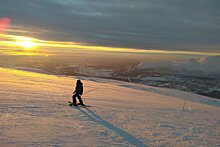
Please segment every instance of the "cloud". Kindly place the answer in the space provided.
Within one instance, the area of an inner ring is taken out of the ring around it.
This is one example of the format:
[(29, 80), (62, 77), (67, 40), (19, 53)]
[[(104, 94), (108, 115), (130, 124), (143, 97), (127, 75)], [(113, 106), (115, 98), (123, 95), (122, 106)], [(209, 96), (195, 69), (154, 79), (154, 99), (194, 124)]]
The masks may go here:
[(220, 8), (219, 10), (220, 0), (193, 0), (165, 0), (113, 0), (109, 1), (97, 0), (46, 0), (42, 1), (28, 0), (3, 0), (0, 7), (0, 17), (6, 16), (11, 18), (14, 25), (24, 27), (22, 29), (47, 30), (47, 32), (35, 34), (31, 34), (42, 39), (53, 40), (83, 42), (92, 45), (108, 46), (115, 47), (123, 47), (149, 49), (182, 50), (210, 50), (220, 51), (220, 44), (219, 40), (220, 36)]

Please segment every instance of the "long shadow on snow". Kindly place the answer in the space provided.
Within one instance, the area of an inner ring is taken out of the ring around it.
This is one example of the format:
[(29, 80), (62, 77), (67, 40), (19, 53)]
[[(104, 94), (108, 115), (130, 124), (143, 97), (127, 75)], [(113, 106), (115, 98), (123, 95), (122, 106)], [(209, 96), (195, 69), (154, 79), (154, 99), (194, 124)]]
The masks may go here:
[(146, 145), (141, 141), (135, 137), (131, 134), (130, 134), (122, 129), (119, 128), (101, 118), (101, 117), (88, 108), (82, 108), (88, 110), (86, 111), (83, 110), (79, 107), (75, 109), (79, 110), (81, 112), (91, 120), (105, 127), (106, 128), (107, 128), (112, 131), (113, 131), (122, 137), (126, 140), (131, 144), (135, 146), (142, 147), (147, 147), (147, 145)]

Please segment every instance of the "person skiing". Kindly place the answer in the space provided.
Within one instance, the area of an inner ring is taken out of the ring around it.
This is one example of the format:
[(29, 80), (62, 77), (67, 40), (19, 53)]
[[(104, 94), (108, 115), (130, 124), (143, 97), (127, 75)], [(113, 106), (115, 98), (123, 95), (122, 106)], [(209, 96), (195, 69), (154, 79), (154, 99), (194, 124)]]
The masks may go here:
[(79, 102), (79, 104), (85, 106), (83, 103), (81, 96), (83, 93), (83, 82), (82, 84), (81, 80), (77, 80), (75, 89), (73, 93), (72, 100), (73, 98), (73, 103), (69, 105), (73, 106), (71, 105), (77, 106), (76, 100), (76, 96), (78, 98)]

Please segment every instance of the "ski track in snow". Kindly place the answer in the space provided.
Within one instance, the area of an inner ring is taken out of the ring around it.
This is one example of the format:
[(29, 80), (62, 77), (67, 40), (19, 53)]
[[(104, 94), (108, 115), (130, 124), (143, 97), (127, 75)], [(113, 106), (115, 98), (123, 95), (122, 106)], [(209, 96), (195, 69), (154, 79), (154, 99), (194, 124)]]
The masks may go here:
[[(141, 146), (158, 146), (162, 147), (179, 146), (220, 146), (220, 131), (219, 100), (215, 100), (202, 96), (186, 92), (170, 89), (152, 87), (139, 84), (128, 83), (119, 81), (94, 78), (90, 79), (83, 78), (85, 92), (95, 88), (96, 90), (83, 96), (85, 103), (92, 106), (87, 108), (81, 107), (69, 107), (67, 101), (71, 99), (71, 95), (75, 82), (75, 78), (65, 77), (58, 77), (51, 75), (15, 70), (0, 68), (1, 83), (0, 90), (0, 141), (1, 147), (16, 146), (53, 146), (57, 147), (66, 146)], [(181, 110), (185, 97), (187, 100), (185, 110)]]

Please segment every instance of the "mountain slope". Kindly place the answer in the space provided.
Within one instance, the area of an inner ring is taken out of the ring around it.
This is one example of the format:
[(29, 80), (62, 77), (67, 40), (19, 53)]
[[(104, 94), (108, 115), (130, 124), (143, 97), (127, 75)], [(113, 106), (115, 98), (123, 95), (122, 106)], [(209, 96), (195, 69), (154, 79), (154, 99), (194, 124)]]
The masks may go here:
[(220, 71), (220, 56), (213, 56), (209, 57), (205, 57), (197, 58), (189, 60), (171, 61), (156, 61), (146, 62), (142, 62), (135, 67), (138, 69), (160, 69), (164, 68), (165, 69), (169, 69), (170, 72), (174, 71), (184, 73), (200, 76), (202, 76), (204, 75), (209, 77), (214, 75), (218, 77), (219, 77)]
[[(1, 85), (0, 88), (0, 130), (0, 142), (1, 146), (93, 146), (200, 146), (216, 146), (220, 145), (219, 139), (220, 117), (218, 113), (220, 109), (220, 101), (207, 98), (207, 97), (171, 89), (158, 88), (136, 84), (104, 79), (86, 78), (82, 78), (85, 88), (85, 92), (94, 89), (96, 89), (92, 92), (88, 93), (83, 96), (85, 103), (93, 107), (85, 108), (80, 107), (76, 108), (67, 106), (67, 101), (71, 99), (71, 95), (76, 79), (72, 77), (60, 77), (38, 73), (0, 68)], [(181, 110), (186, 97), (187, 99), (185, 110)]]

